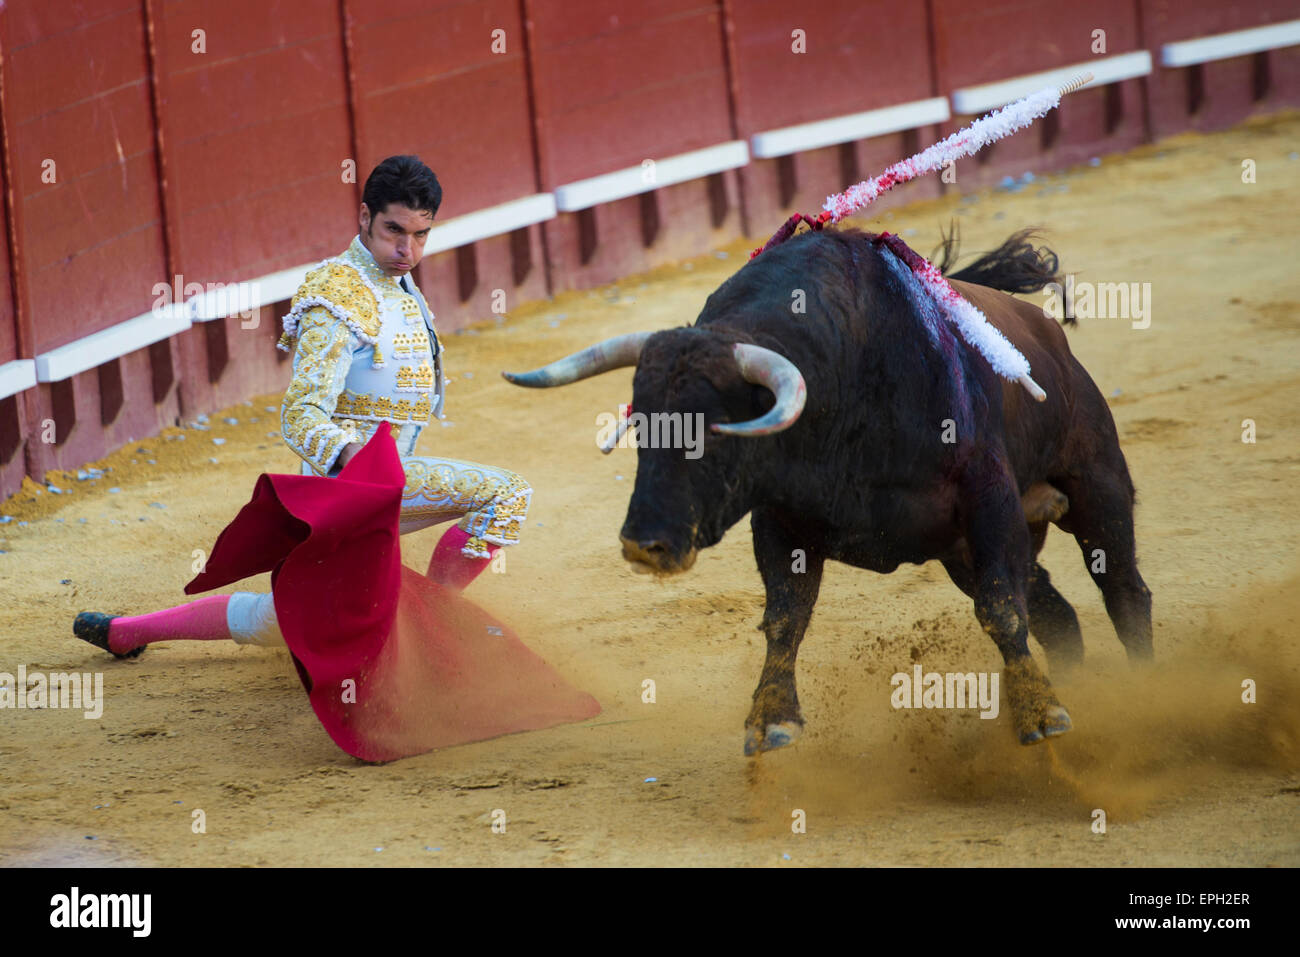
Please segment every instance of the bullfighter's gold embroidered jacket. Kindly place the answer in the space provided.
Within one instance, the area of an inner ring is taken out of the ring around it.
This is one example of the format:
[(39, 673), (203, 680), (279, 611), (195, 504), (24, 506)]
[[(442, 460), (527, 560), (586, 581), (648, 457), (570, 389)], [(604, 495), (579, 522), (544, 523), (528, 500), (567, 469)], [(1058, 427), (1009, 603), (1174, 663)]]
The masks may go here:
[(409, 276), (399, 281), (383, 272), (357, 235), (343, 255), (325, 261), (308, 273), (284, 319), (279, 348), (294, 351), (293, 376), (281, 408), (282, 435), (286, 443), (320, 475), (328, 474), (345, 444), (367, 441), (382, 420), (420, 430), (434, 417), (441, 418), (444, 395), (442, 352), (428, 304)]

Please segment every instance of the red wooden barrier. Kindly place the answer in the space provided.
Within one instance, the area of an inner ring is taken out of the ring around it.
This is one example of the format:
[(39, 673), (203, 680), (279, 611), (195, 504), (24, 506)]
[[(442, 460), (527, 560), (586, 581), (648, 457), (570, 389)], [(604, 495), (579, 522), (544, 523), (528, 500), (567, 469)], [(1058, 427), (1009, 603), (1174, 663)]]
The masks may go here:
[[(1156, 138), (1190, 129), (1209, 130), (1230, 127), (1253, 113), (1300, 106), (1300, 45), (1178, 68), (1158, 68), (1149, 88), (1152, 132)], [(1205, 0), (1139, 0), (1145, 44), (1160, 64), (1160, 48), (1165, 44), (1267, 25), (1300, 18), (1299, 0), (1264, 0), (1246, 5), (1233, 5)]]
[[(313, 0), (293, 5), (292, 12), (257, 0), (232, 0), (219, 5), (195, 0), (145, 1), (155, 34), (159, 124), (168, 186), (167, 207), (173, 270), (161, 276), (188, 298), (185, 287), (250, 280), (339, 253), (351, 238), (358, 199), (357, 175), (345, 164), (356, 159), (351, 136), (340, 9), (336, 0)], [(176, 338), (183, 414), (190, 416), (237, 402), (254, 393), (282, 390), (288, 373), (277, 350), (272, 307), (255, 315), (203, 322)]]
[[(138, 0), (87, 0), (71, 24), (62, 5), (30, 2), (6, 5), (6, 130), (9, 135), (16, 247), (21, 249), (18, 301), (31, 326), (30, 355), (38, 355), (150, 309), (152, 281), (166, 272), (143, 16)], [(36, 476), (53, 467), (75, 467), (137, 437), (152, 434), (176, 417), (176, 399), (171, 390), (170, 347), (164, 343), (55, 383), (43, 383), (25, 396), (23, 427), (28, 438), (27, 467)], [(39, 441), (52, 421), (55, 442)]]
[(542, 227), (535, 225), (503, 235), (492, 236), (456, 249), (427, 256), (419, 266), (417, 280), (435, 314), (438, 333), (452, 332), (508, 312), (527, 301), (545, 298), (549, 294)]
[(81, 9), (80, 25), (70, 28), (58, 4), (12, 4), (7, 7), (9, 39), (6, 105), (23, 254), (25, 293), (33, 315), (39, 317), (32, 347), (38, 354), (150, 309), (152, 280), (165, 274), (165, 266), (143, 24), (138, 0), (92, 0)]
[[(901, 5), (877, 0), (850, 4), (794, 5), (776, 0), (728, 3), (738, 133), (747, 141), (757, 133), (930, 98), (937, 95), (932, 74), (926, 12), (924, 4)], [(792, 212), (818, 213), (827, 196), (875, 174), (933, 141), (938, 127), (931, 125), (770, 158), (756, 158), (740, 172), (751, 236), (766, 239)], [(881, 199), (870, 208), (872, 217), (896, 205), (940, 194), (939, 178), (930, 176)]]
[[(541, 189), (549, 190), (610, 172), (634, 168), (733, 140), (720, 7), (688, 0), (647, 4), (631, 0), (582, 7), (558, 0), (523, 0), (529, 23)], [(687, 255), (693, 255), (738, 236), (741, 228), (735, 173), (720, 172), (711, 177), (664, 187), (585, 209), (563, 212), (543, 226), (555, 289), (584, 288)]]
[(28, 439), (25, 427), (27, 398), (24, 392), (0, 398), (0, 502), (21, 488), (23, 479), (27, 472), (25, 455)]
[[(446, 332), (559, 289), (587, 287), (728, 242), (742, 231), (764, 239), (794, 210), (815, 213), (825, 198), (965, 124), (966, 114), (941, 124), (927, 110), (950, 93), (964, 110), (997, 95), (984, 85), (1066, 66), (1154, 60), (1152, 74), (1077, 93), (1032, 129), (957, 164), (959, 190), (1132, 147), (1149, 135), (1226, 126), (1258, 110), (1300, 104), (1300, 49), (1294, 46), (1167, 70), (1159, 64), (1163, 45), (1300, 18), (1300, 0), (1258, 0), (1246, 8), (1202, 0), (1097, 0), (1087, 5), (1017, 0), (990, 7), (949, 0), (901, 6), (870, 0), (791, 5), (780, 0), (678, 0), (576, 4), (561, 0), (392, 0), (304, 0), (288, 9), (259, 0), (81, 0), (70, 19), (65, 4), (14, 0), (0, 5), (0, 163), (6, 236), (0, 255), (0, 364), (33, 359), (149, 311), (160, 298), (155, 288), (252, 280), (340, 252), (354, 233), (361, 183), (375, 162), (394, 153), (417, 153), (438, 173), (446, 193), (438, 219), (457, 245), (427, 257), (418, 275)], [(43, 367), (54, 380), (0, 399), (0, 496), (51, 467), (74, 467), (175, 421), (281, 387), (288, 372), (274, 344), (285, 302), (199, 324), (170, 339), (94, 365), (95, 355)], [(915, 129), (858, 122), (861, 137), (807, 148), (772, 131), (889, 107), (928, 102)], [(933, 175), (888, 194), (870, 213), (939, 192), (941, 179)], [(637, 181), (644, 161), (683, 172)], [(738, 169), (749, 143), (761, 143), (763, 155)]]
[[(20, 347), (19, 318), (13, 272), (10, 228), (11, 186), (9, 139), (5, 127), (5, 103), (8, 71), (7, 54), (10, 45), (7, 28), (8, 17), (4, 10), (0, 9), (0, 179), (5, 186), (0, 192), (0, 220), (3, 224), (3, 232), (0, 236), (0, 369), (13, 367), (8, 364), (26, 356), (26, 350)], [(7, 384), (0, 392), (0, 500), (20, 488), (26, 471), (25, 390), (16, 391), (18, 384)]]
[[(382, 4), (344, 0), (351, 26), (352, 79), (360, 178), (389, 154), (416, 154), (436, 172), (445, 192), (438, 222), (537, 193), (538, 189), (528, 91), (526, 38), (518, 0), (494, 0), (470, 5), (452, 0)], [(548, 294), (540, 230), (535, 225), (514, 236), (498, 236), (431, 257), (418, 267), (417, 278), (436, 314), (439, 331), (449, 331), (492, 316), (494, 291), (500, 290), (507, 308)]]

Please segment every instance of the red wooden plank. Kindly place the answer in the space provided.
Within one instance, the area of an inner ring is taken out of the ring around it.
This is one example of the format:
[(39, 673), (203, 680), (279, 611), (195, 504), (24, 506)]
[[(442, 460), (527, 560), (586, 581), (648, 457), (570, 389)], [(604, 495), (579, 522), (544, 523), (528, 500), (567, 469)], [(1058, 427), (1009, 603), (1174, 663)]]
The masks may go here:
[[(354, 38), (356, 53), (355, 63), (358, 85), (371, 92), (422, 84), (427, 80), (522, 56), (524, 44), (517, 0), (486, 0), (482, 2), (446, 4), (436, 7), (422, 2), (410, 10), (395, 9), (390, 5), (352, 3), (349, 8), (356, 11)], [(493, 52), (494, 30), (504, 31), (505, 53)]]
[[(231, 406), (260, 393), (282, 392), (288, 382), (290, 367), (275, 347), (279, 332), (279, 323), (276, 307), (266, 306), (248, 323), (257, 323), (253, 328), (244, 328), (245, 319), (232, 317), (198, 325), (174, 338), (179, 364), (178, 377), (182, 409), (187, 416)], [(209, 345), (224, 336), (224, 349), (227, 358), (216, 382), (212, 381)], [(275, 429), (274, 420), (267, 420), (268, 429)], [(278, 314), (282, 316), (289, 306), (286, 302)], [(259, 409), (256, 414), (266, 419)]]
[(82, 253), (72, 262), (29, 267), (29, 294), (34, 323), (34, 352), (47, 351), (131, 317), (147, 312), (153, 304), (152, 285), (166, 278), (160, 229), (154, 226), (116, 237)]
[(718, 143), (728, 130), (725, 76), (716, 70), (704, 79), (689, 76), (665, 87), (654, 96), (626, 96), (597, 104), (586, 110), (551, 117), (549, 127), (553, 153), (548, 159), (553, 184), (559, 184), (641, 164), (646, 159), (659, 159)]
[(13, 290), (11, 282), (11, 273), (7, 246), (0, 255), (0, 364), (19, 358), (17, 344), (16, 316), (13, 307)]
[(1216, 0), (1139, 0), (1147, 43), (1156, 54), (1160, 44), (1249, 28), (1300, 18), (1300, 0), (1260, 0), (1247, 4), (1226, 4)]
[(171, 74), (166, 78), (164, 107), (168, 115), (170, 136), (182, 141), (205, 137), (214, 130), (245, 127), (270, 118), (301, 128), (310, 121), (302, 115), (327, 104), (340, 109), (345, 96), (338, 36), (318, 38), (289, 49), (261, 51), (256, 55), (228, 60), (203, 70)]
[[(925, 8), (923, 4), (901, 5), (881, 0), (801, 6), (778, 0), (759, 0), (734, 4), (736, 70), (740, 94), (737, 119), (742, 135), (934, 96), (930, 72), (930, 52)], [(805, 53), (794, 53), (793, 31), (802, 30)]]
[(19, 491), (27, 471), (26, 460), (26, 451), (29, 440), (27, 407), (28, 393), (18, 393), (0, 400), (0, 501)]
[(397, 153), (416, 153), (435, 171), (445, 191), (440, 220), (528, 195), (536, 191), (532, 146), (522, 63), (503, 63), (488, 69), (432, 80), (412, 107), (412, 98), (404, 92), (367, 97), (363, 102), (373, 136), (362, 151), (368, 167), (358, 175), (363, 178), (375, 162)]
[[(294, 5), (292, 17), (281, 7), (242, 0), (231, 4), (188, 0), (167, 5), (161, 18), (159, 53), (162, 120), (169, 167), (168, 201), (177, 225), (175, 256), (178, 270), (193, 282), (217, 282), (251, 278), (338, 252), (328, 235), (341, 212), (351, 218), (356, 186), (342, 182), (343, 162), (352, 158), (338, 2), (329, 0)], [(207, 53), (192, 53), (192, 30), (206, 30)]]
[(35, 117), (91, 98), (100, 97), (124, 85), (142, 83), (144, 71), (143, 31), (138, 3), (129, 3), (120, 13), (12, 50), (13, 95), (11, 120), (16, 130)]
[(501, 16), (512, 15), (507, 12), (517, 8), (508, 0), (414, 0), (389, 0), (381, 5), (372, 2), (349, 0), (354, 24), (359, 29), (377, 26), (392, 27), (395, 32), (411, 36), (424, 25), (440, 27), (443, 32), (457, 32), (465, 22), (472, 20), (485, 8), (506, 12)]
[[(629, 34), (652, 28), (659, 28), (680, 20), (688, 21), (717, 11), (717, 4), (698, 0), (660, 0), (652, 4), (634, 0), (607, 0), (601, 3), (574, 3), (569, 0), (533, 0), (530, 5), (535, 28), (535, 38), (539, 55), (554, 53), (573, 46), (581, 46), (592, 40), (613, 41), (620, 34)], [(680, 29), (684, 34), (688, 28), (683, 24)]]
[[(18, 318), (15, 306), (12, 269), (10, 255), (8, 183), (3, 181), (0, 185), (0, 365), (19, 357), (17, 324)], [(4, 138), (5, 120), (3, 114), (5, 102), (5, 76), (0, 71), (0, 143)], [(5, 57), (4, 33), (0, 33), (0, 62)], [(4, 180), (3, 169), (5, 157), (0, 154), (0, 180)], [(0, 9), (0, 20), (6, 16), (6, 11)], [(16, 415), (15, 410), (11, 409), (7, 413), (12, 417)], [(0, 497), (4, 494), (3, 488), (0, 488)], [(0, 416), (6, 413), (0, 410)]]
[(12, 51), (66, 34), (74, 34), (105, 19), (120, 15), (127, 10), (138, 10), (137, 0), (79, 0), (76, 6), (76, 17), (69, 17), (66, 4), (27, 0), (27, 2), (11, 2), (7, 4), (7, 12), (10, 19), (10, 38)]
[(1106, 55), (1125, 53), (1139, 48), (1136, 9), (1131, 0), (1094, 0), (1083, 6), (1069, 1), (1014, 0), (993, 6), (972, 5), (962, 0), (934, 0), (934, 24), (936, 56), (945, 90), (957, 89), (1086, 61), (1102, 54), (1092, 53), (1093, 30), (1105, 30)]
[(350, 184), (342, 184), (336, 172), (283, 185), (183, 219), (183, 274), (201, 282), (251, 278), (341, 253), (355, 233), (357, 209)]
[(190, 217), (314, 176), (341, 184), (342, 162), (349, 157), (343, 148), (347, 135), (344, 113), (339, 103), (324, 104), (288, 122), (282, 117), (266, 117), (253, 124), (232, 129), (214, 128), (201, 138), (169, 142), (169, 155), (179, 171), (175, 188), (169, 193), (180, 217)]
[(150, 350), (142, 349), (120, 358), (123, 402), (120, 412), (108, 425), (101, 424), (101, 401), (99, 375), (94, 369), (77, 375), (66, 383), (42, 384), (27, 393), (25, 429), (29, 436), (39, 435), (42, 421), (56, 417), (52, 395), (56, 388), (70, 391), (76, 410), (76, 423), (67, 434), (60, 434), (55, 445), (33, 440), (28, 445), (31, 474), (39, 482), (49, 469), (71, 469), (103, 456), (127, 443), (155, 435), (163, 428), (174, 424), (179, 413), (175, 389), (158, 404), (153, 401)]
[[(23, 200), (32, 200), (82, 178), (110, 169), (119, 170), (122, 163), (154, 149), (147, 88), (143, 81), (63, 109), (53, 109), (28, 121), (14, 132), (15, 180)], [(45, 160), (54, 160), (55, 183), (44, 182)]]
[[(159, 25), (159, 52), (168, 72), (175, 75), (191, 71), (205, 71), (231, 60), (242, 60), (270, 50), (290, 48), (326, 36), (338, 37), (337, 0), (295, 0), (291, 7), (262, 0), (169, 0), (162, 9)], [(201, 30), (205, 53), (194, 53), (194, 30)]]
[[(551, 258), (554, 291), (589, 288), (616, 280), (623, 276), (703, 253), (733, 240), (740, 234), (735, 170), (720, 174), (729, 200), (726, 215), (717, 226), (711, 221), (710, 179), (698, 179), (659, 189), (653, 195), (663, 228), (651, 247), (645, 247), (642, 238), (642, 195), (600, 205), (582, 213), (564, 213), (543, 225)], [(589, 260), (582, 262), (580, 234), (582, 216), (594, 216), (597, 244)]]
[[(33, 336), (31, 311), (26, 291), (26, 263), (22, 244), (23, 228), (22, 203), (13, 176), (14, 154), (11, 118), (12, 60), (7, 51), (13, 48), (10, 29), (12, 18), (9, 8), (0, 9), (0, 191), (3, 195), (4, 219), (4, 247), (8, 258), (9, 296), (5, 305), (10, 309), (7, 328), (14, 338), (13, 353), (15, 357), (30, 357)], [(6, 412), (12, 422), (16, 419), (25, 426), (26, 407), (21, 400), (16, 400)]]
[(1270, 101), (1276, 104), (1295, 107), (1300, 105), (1300, 48), (1291, 47), (1272, 51), (1268, 55), (1269, 68), (1272, 85)]
[[(492, 237), (474, 244), (473, 250), (479, 282), (467, 300), (460, 301), (457, 251), (452, 250), (427, 257), (420, 266), (420, 286), (435, 312), (437, 329), (442, 336), (475, 323), (497, 318), (493, 308), (496, 289), (504, 292), (507, 313), (525, 302), (542, 299), (548, 295), (542, 261), (542, 239), (540, 226), (528, 227), (527, 241), (533, 266), (520, 285), (515, 283), (511, 234)], [(462, 409), (453, 392), (447, 418), (454, 420)], [(455, 377), (458, 369), (448, 372)]]
[[(141, 153), (111, 167), (102, 167), (79, 176), (63, 179), (28, 197), (25, 203), (25, 219), (28, 231), (24, 246), (31, 275), (44, 268), (74, 268), (79, 256), (117, 237), (129, 235), (158, 222), (159, 213), (153, 177), (152, 153)], [(123, 263), (119, 271), (128, 272), (145, 264)]]
[[(30, 32), (33, 20), (26, 20), (28, 44), (15, 50), (7, 66), (6, 119), (11, 125), (20, 242), (24, 260), (23, 292), (29, 304), (34, 353), (51, 348), (148, 310), (151, 303), (150, 287), (164, 273), (149, 96), (141, 9), (133, 2), (94, 10), (105, 15), (85, 18), (76, 23), (40, 21), (57, 32), (43, 38)], [(56, 182), (42, 183), (43, 160), (55, 161)]]
[(662, 157), (713, 144), (729, 137), (731, 125), (718, 12), (712, 8), (683, 19), (655, 21), (636, 33), (626, 32), (568, 47), (562, 53), (539, 51), (535, 64), (535, 81), (540, 114), (537, 120), (548, 145), (542, 164), (543, 183), (549, 187), (639, 163), (646, 158)]
[[(357, 18), (354, 32), (356, 99), (359, 116), (359, 180), (363, 180), (373, 165), (391, 154), (416, 153), (437, 172), (445, 191), (442, 219), (532, 194), (537, 190), (527, 89), (524, 34), (516, 0), (493, 0), (484, 4), (445, 3), (432, 6), (399, 3), (389, 8), (349, 3)], [(493, 29), (505, 30), (505, 53), (492, 53)], [(428, 37), (412, 58), (410, 36)]]
[[(548, 85), (552, 113), (560, 114), (615, 97), (641, 94), (652, 95), (675, 79), (690, 75), (705, 75), (723, 68), (719, 14), (711, 10), (691, 18), (651, 23), (637, 31), (623, 31), (611, 36), (571, 44), (561, 53), (539, 51), (538, 82)], [(678, 108), (689, 112), (691, 103), (681, 103)]]
[[(1271, 83), (1261, 99), (1255, 100), (1255, 55), (1220, 60), (1185, 68), (1159, 68), (1148, 86), (1153, 134), (1158, 138), (1189, 129), (1209, 130), (1224, 128), (1242, 120), (1254, 112), (1300, 104), (1300, 74), (1287, 66), (1300, 63), (1295, 50), (1281, 49), (1258, 55), (1264, 57)], [(1158, 62), (1160, 45), (1300, 18), (1300, 0), (1268, 0), (1245, 6), (1231, 6), (1195, 0), (1175, 5), (1163, 0), (1141, 0), (1144, 40)], [(1192, 96), (1189, 88), (1196, 81), (1201, 91), (1199, 99)]]

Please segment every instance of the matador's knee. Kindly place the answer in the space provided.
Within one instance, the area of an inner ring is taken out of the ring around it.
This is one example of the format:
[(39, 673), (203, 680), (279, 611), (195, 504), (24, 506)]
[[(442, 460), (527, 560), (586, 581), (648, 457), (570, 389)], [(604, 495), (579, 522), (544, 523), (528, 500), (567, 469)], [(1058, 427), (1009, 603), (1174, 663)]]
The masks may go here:
[(494, 469), (491, 478), (490, 498), (483, 504), (466, 513), (457, 525), (470, 536), (461, 552), (469, 557), (488, 558), (488, 544), (506, 546), (518, 544), (521, 527), (526, 518), (533, 490), (522, 477), (506, 470)]
[(459, 527), (468, 538), (461, 553), (470, 558), (487, 558), (489, 545), (516, 545), (531, 499), (532, 489), (522, 477), (506, 469), (470, 462), (424, 457), (411, 457), (403, 460), (406, 480), (402, 503), (402, 534), (453, 518), (459, 519)]

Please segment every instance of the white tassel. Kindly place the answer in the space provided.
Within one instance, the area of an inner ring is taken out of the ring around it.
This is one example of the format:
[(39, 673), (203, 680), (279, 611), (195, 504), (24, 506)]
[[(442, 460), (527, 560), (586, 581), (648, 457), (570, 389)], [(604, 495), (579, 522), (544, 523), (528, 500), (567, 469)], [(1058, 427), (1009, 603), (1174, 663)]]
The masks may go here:
[(916, 155), (893, 165), (879, 176), (859, 183), (839, 194), (828, 197), (823, 209), (831, 214), (831, 222), (835, 223), (867, 206), (892, 187), (926, 173), (936, 171), (960, 158), (970, 156), (985, 146), (1029, 125), (1058, 105), (1062, 96), (1081, 88), (1093, 79), (1092, 73), (1084, 73), (1061, 87), (1050, 87), (1002, 107)]
[[(1081, 88), (1094, 79), (1092, 73), (1083, 73), (1060, 87), (1049, 87), (1002, 107), (918, 154), (893, 165), (879, 176), (859, 183), (836, 195), (828, 197), (823, 207), (833, 224), (863, 209), (892, 187), (926, 173), (935, 171), (1029, 125), (1059, 105), (1062, 96)], [(933, 265), (918, 255), (919, 263), (908, 263), (947, 318), (957, 327), (965, 341), (981, 353), (1000, 376), (1019, 383), (1038, 401), (1045, 401), (1046, 394), (1031, 377), (1029, 362), (987, 319), (981, 311), (959, 295)]]

